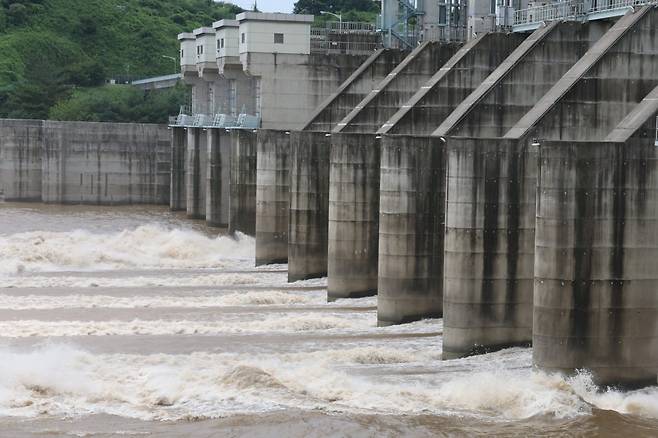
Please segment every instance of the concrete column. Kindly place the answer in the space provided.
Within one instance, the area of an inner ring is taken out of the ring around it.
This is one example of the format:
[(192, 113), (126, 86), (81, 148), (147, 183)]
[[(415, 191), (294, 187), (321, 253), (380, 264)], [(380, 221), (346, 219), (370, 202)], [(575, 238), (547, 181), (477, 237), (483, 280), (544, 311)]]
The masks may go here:
[(255, 236), (256, 208), (256, 178), (257, 148), (256, 133), (248, 130), (232, 130), (231, 135), (230, 190), (229, 215), (229, 233), (240, 232), (251, 236)]
[(256, 266), (277, 263), (288, 263), (288, 223), (290, 203), (289, 190), (289, 165), (290, 131), (264, 130), (259, 130), (257, 136), (257, 160), (256, 215)]
[(41, 121), (23, 120), (0, 120), (0, 199), (3, 198), (7, 201), (42, 201), (42, 162), (43, 140), (43, 125)]
[(583, 368), (591, 370), (597, 383), (603, 385), (632, 385), (655, 384), (658, 370), (658, 260), (658, 155), (652, 137), (636, 143), (573, 142), (542, 142), (540, 149), (541, 168), (538, 183), (533, 349), (534, 362), (540, 369), (570, 373)]
[(328, 300), (374, 295), (377, 291), (379, 201), (380, 149), (381, 141), (374, 134), (332, 134), (330, 169), (328, 256)]
[(209, 226), (218, 227), (228, 227), (229, 217), (230, 173), (230, 152), (231, 146), (230, 133), (223, 129), (212, 128), (207, 130), (208, 147), (207, 158), (207, 175), (208, 177), (206, 187), (206, 221)]
[(536, 166), (536, 148), (520, 146), (519, 142), (497, 139), (468, 139), (448, 138), (446, 235), (444, 261), (444, 333), (443, 358), (447, 359), (492, 351), (509, 346), (530, 344), (532, 335), (532, 310)]
[(379, 233), (378, 320), (380, 326), (403, 323), (421, 319), (441, 317), (443, 308), (443, 274), (445, 179), (445, 142), (439, 137), (388, 136), (383, 139), (381, 155)]
[(186, 210), (186, 201), (187, 197), (186, 186), (186, 157), (187, 153), (186, 146), (187, 134), (185, 128), (179, 127), (171, 127), (171, 179), (170, 202), (170, 209), (173, 211)]
[(327, 276), (329, 184), (331, 137), (323, 132), (304, 132), (291, 132), (289, 237), (288, 252), (288, 278), (290, 282), (305, 279)]
[(201, 128), (188, 128), (187, 133), (187, 161), (186, 184), (187, 199), (186, 204), (187, 212), (187, 216), (192, 219), (205, 219), (206, 202), (205, 199), (206, 190), (207, 152), (207, 133)]

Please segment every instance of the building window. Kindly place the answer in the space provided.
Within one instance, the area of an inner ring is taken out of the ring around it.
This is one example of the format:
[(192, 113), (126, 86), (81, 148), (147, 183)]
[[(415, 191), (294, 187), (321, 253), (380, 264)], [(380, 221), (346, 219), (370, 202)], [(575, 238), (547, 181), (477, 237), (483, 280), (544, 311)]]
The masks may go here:
[(496, 13), (496, 0), (490, 0), (490, 13), (495, 15)]
[(225, 41), (224, 38), (221, 38), (220, 43), (220, 47), (223, 48), (224, 48)]
[(203, 53), (203, 46), (201, 45), (199, 46), (197, 46), (197, 53), (198, 55), (202, 55)]
[(446, 23), (446, 6), (444, 5), (439, 5), (439, 18), (438, 23), (442, 25), (445, 25)]
[(274, 33), (274, 44), (283, 44), (284, 42), (284, 34), (282, 33)]
[(184, 58), (184, 51), (182, 48), (180, 51), (180, 55), (181, 59)]
[(241, 43), (244, 44), (245, 42), (245, 33), (242, 33), (241, 36)]

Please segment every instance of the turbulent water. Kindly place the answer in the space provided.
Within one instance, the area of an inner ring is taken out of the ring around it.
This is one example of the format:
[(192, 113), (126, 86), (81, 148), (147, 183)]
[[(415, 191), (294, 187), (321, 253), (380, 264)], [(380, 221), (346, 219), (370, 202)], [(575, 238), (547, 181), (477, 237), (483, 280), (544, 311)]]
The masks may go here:
[(551, 435), (658, 436), (658, 387), (628, 392), (594, 386), (586, 372), (570, 378), (533, 371), (530, 349), (516, 348), (461, 360), (441, 361), (442, 320), (430, 320), (387, 328), (376, 328), (376, 297), (326, 303), (326, 279), (287, 284), (285, 265), (254, 269), (254, 240), (246, 236), (226, 237), (160, 208), (93, 208), (0, 204), (0, 436), (298, 436)]

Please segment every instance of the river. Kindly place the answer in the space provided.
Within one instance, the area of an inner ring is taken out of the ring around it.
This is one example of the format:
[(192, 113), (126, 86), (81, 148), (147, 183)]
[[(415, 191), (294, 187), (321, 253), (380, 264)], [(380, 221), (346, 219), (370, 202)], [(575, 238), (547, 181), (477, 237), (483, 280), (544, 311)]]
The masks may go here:
[(459, 360), (441, 361), (442, 323), (441, 319), (383, 328), (376, 327), (376, 297), (326, 303), (326, 278), (287, 284), (285, 264), (254, 269), (254, 239), (244, 235), (234, 239), (160, 207), (90, 207), (0, 203), (0, 436), (20, 437), (191, 436), (391, 437), (404, 436), (658, 436), (658, 387), (629, 391), (596, 387), (586, 372), (569, 377), (545, 374), (533, 369), (531, 349), (517, 348)]

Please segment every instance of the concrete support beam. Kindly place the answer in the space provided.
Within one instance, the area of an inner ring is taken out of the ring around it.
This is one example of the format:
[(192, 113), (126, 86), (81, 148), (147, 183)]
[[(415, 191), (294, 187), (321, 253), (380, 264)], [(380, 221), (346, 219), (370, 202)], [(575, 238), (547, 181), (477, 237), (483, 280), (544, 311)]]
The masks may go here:
[(0, 197), (7, 201), (29, 201), (38, 202), (42, 200), (42, 159), (43, 137), (43, 122), (34, 120), (0, 120)]
[(548, 140), (568, 140), (587, 141), (604, 139), (609, 133), (658, 83), (658, 39), (655, 32), (658, 27), (658, 10), (652, 4), (627, 13), (583, 56), (564, 75), (505, 135), (506, 138), (516, 139), (530, 137)]
[(187, 148), (186, 144), (187, 138), (187, 133), (185, 128), (181, 127), (171, 127), (171, 179), (170, 202), (170, 210), (175, 211), (186, 210), (187, 193), (186, 188), (186, 164)]
[(290, 131), (259, 130), (257, 136), (256, 204), (256, 266), (288, 262), (288, 226), (290, 203), (289, 187), (290, 147)]
[(195, 219), (206, 219), (206, 206), (207, 162), (207, 132), (200, 128), (187, 128), (187, 151), (186, 162), (187, 166), (186, 175), (186, 190), (187, 194), (186, 207), (188, 218)]
[(523, 147), (521, 143), (497, 139), (462, 139), (448, 138), (446, 233), (445, 237), (444, 328), (443, 358), (448, 359), (481, 353), (515, 345), (530, 344), (532, 333), (533, 262), (534, 246), (535, 193), (537, 165), (536, 146)]
[(251, 236), (255, 236), (256, 208), (256, 180), (257, 148), (256, 133), (248, 130), (232, 130), (231, 135), (231, 153), (229, 219), (229, 233), (240, 232)]
[(454, 43), (425, 42), (419, 46), (406, 57), (358, 104), (338, 123), (333, 132), (347, 132), (375, 133), (386, 120), (387, 120), (413, 95), (416, 90), (427, 82), (437, 70), (449, 60), (457, 50), (459, 46)]
[(466, 43), (424, 84), (420, 87), (412, 97), (397, 110), (377, 131), (381, 134), (409, 134), (420, 135), (429, 134), (472, 92), (476, 89), (525, 38), (526, 34), (519, 34), (487, 33)]
[(378, 321), (379, 326), (410, 322), (421, 319), (442, 317), (443, 307), (443, 274), (445, 202), (445, 143), (443, 139), (434, 137), (388, 136), (383, 138), (381, 154), (379, 232)]
[(610, 26), (609, 22), (559, 22), (555, 21), (539, 28), (527, 39), (469, 96), (444, 120), (433, 134), (438, 135), (489, 137), (502, 137), (549, 90), (587, 51), (594, 43), (602, 37)]
[(397, 66), (406, 54), (395, 49), (384, 49), (376, 52), (365, 61), (337, 90), (318, 106), (303, 126), (303, 130), (324, 132), (330, 131), (382, 80)]
[(541, 168), (538, 183), (534, 311), (533, 354), (535, 364), (544, 371), (571, 373), (583, 368), (591, 370), (597, 383), (603, 385), (655, 385), (658, 372), (658, 260), (658, 163), (652, 138), (622, 143), (552, 141), (542, 142), (540, 149)]
[(329, 190), (329, 182), (331, 138), (326, 132), (291, 132), (290, 173), (290, 202), (288, 260), (288, 281), (294, 281), (327, 276)]
[(371, 134), (333, 134), (332, 139), (330, 166), (329, 216), (328, 253), (328, 300), (367, 296), (377, 293), (378, 263), (379, 181), (380, 171), (380, 139)]
[(207, 131), (207, 173), (206, 196), (206, 221), (209, 226), (223, 228), (228, 227), (229, 219), (230, 172), (231, 134), (224, 129), (210, 128)]

